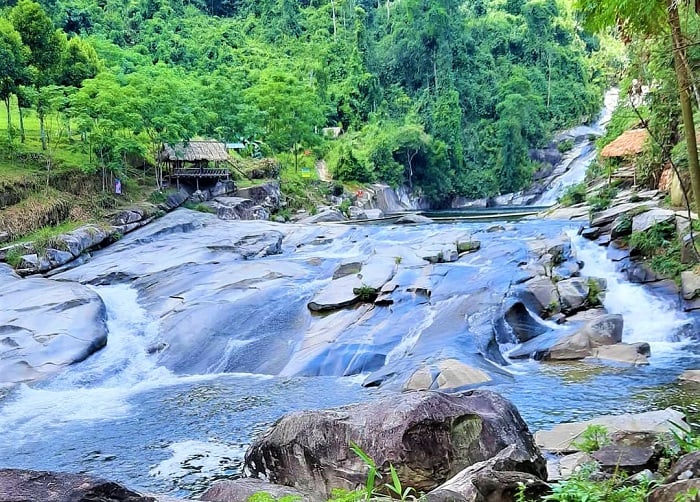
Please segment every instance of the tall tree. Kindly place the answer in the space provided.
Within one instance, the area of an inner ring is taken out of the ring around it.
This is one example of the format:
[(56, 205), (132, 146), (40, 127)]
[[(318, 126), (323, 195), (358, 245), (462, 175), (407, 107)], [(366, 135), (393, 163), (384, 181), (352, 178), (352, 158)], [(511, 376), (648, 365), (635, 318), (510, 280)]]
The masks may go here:
[[(37, 91), (34, 96), (41, 96), (39, 89), (53, 83), (60, 65), (62, 54), (65, 44), (65, 36), (56, 30), (52, 21), (40, 5), (32, 0), (21, 0), (10, 12), (10, 20), (21, 37), (23, 42), (31, 52), (29, 64), (36, 72), (32, 83)], [(45, 125), (45, 104), (41, 99), (35, 102), (40, 121), (40, 130), (42, 149), (46, 150), (47, 144)]]
[(687, 37), (683, 32), (679, 12), (679, 4), (689, 4), (688, 0), (649, 0), (642, 2), (631, 0), (577, 0), (577, 6), (583, 14), (590, 27), (598, 29), (615, 26), (630, 34), (640, 34), (646, 36), (669, 36), (672, 43), (674, 67), (678, 90), (688, 156), (689, 169), (696, 210), (700, 210), (700, 166), (691, 96), (692, 82), (686, 62)]
[(26, 67), (26, 62), (29, 55), (29, 50), (24, 46), (20, 35), (8, 21), (0, 18), (0, 96), (5, 103), (6, 107), (8, 130), (11, 139), (12, 130), (11, 111), (10, 103), (12, 95), (15, 94), (18, 87), (27, 76)]

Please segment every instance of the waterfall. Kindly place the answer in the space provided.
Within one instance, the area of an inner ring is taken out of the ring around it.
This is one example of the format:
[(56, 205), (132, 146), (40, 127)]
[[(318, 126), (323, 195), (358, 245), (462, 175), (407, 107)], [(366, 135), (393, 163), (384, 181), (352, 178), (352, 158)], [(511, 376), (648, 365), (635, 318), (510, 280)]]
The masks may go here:
[(574, 244), (578, 258), (584, 262), (583, 273), (588, 276), (605, 278), (607, 282), (607, 289), (603, 303), (605, 308), (611, 313), (621, 314), (624, 320), (623, 343), (647, 342), (651, 345), (653, 359), (672, 357), (685, 349), (693, 340), (681, 335), (692, 323), (691, 317), (679, 310), (677, 299), (669, 295), (659, 295), (647, 286), (628, 282), (621, 273), (616, 270), (615, 263), (601, 255), (603, 249), (595, 243), (577, 235), (572, 231), (570, 235)]
[(564, 156), (554, 169), (550, 182), (545, 191), (531, 204), (547, 206), (554, 205), (568, 187), (582, 182), (585, 178), (587, 169), (596, 157), (596, 150), (593, 138), (603, 135), (613, 112), (617, 105), (619, 97), (619, 91), (616, 87), (605, 92), (604, 106), (597, 120), (590, 126), (581, 126), (565, 131), (557, 136), (557, 141), (570, 139), (575, 142), (574, 147), (568, 152)]

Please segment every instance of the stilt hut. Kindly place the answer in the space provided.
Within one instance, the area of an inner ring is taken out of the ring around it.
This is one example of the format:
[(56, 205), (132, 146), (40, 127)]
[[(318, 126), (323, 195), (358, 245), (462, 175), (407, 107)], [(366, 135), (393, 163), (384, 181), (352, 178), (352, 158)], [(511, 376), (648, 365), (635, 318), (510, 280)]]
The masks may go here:
[(604, 158), (616, 163), (617, 167), (611, 174), (611, 178), (623, 178), (632, 179), (636, 186), (636, 167), (635, 158), (643, 152), (644, 144), (649, 136), (647, 129), (641, 129), (634, 129), (626, 131), (613, 141), (604, 147), (600, 155)]
[(229, 171), (230, 159), (225, 144), (214, 140), (196, 140), (172, 144), (164, 144), (159, 160), (164, 163), (166, 176), (179, 185), (180, 179), (187, 179), (196, 181), (197, 189), (199, 189), (199, 179), (214, 178), (228, 180), (230, 175)]

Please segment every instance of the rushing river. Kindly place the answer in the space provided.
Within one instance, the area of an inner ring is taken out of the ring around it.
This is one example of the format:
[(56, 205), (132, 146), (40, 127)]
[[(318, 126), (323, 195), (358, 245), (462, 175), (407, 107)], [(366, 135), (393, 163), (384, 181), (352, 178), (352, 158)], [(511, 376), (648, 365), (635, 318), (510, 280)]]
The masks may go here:
[[(147, 491), (187, 495), (199, 493), (216, 479), (239, 474), (245, 449), (253, 437), (286, 412), (299, 409), (323, 408), (370, 399), (396, 390), (362, 387), (365, 375), (285, 377), (232, 372), (175, 373), (161, 364), (151, 348), (159, 339), (160, 321), (143, 308), (135, 290), (127, 284), (94, 286), (108, 308), (109, 341), (106, 348), (48, 381), (14, 388), (0, 399), (0, 466), (92, 473)], [(527, 256), (525, 240), (567, 231), (572, 235), (579, 258), (585, 262), (584, 274), (608, 278), (609, 288), (604, 304), (610, 312), (623, 314), (625, 321), (624, 341), (647, 341), (652, 347), (651, 365), (643, 367), (584, 362), (565, 364), (519, 362), (502, 368), (514, 378), (490, 387), (512, 399), (533, 430), (564, 421), (585, 419), (600, 414), (647, 410), (684, 402), (683, 389), (674, 381), (684, 369), (699, 367), (700, 345), (688, 335), (693, 318), (679, 311), (674, 297), (622, 281), (600, 247), (577, 238), (572, 223), (530, 221), (510, 225), (504, 232), (486, 233), (489, 223), (456, 223), (410, 227), (361, 227), (362, 238), (397, 246), (433, 238), (440, 233), (470, 233), (482, 239), (483, 250), (453, 265), (471, 271), (463, 276), (476, 283), (511, 273), (504, 264), (490, 258), (490, 250), (508, 247), (510, 255)], [(424, 321), (415, 320), (388, 352), (387, 362), (405, 357), (439, 312), (426, 307)], [(327, 256), (350, 257), (363, 250), (360, 234), (349, 234), (348, 240), (328, 244)], [(281, 257), (268, 257), (260, 260), (286, 259), (293, 254), (306, 261), (317, 249), (285, 249)], [(296, 322), (282, 321), (274, 329), (282, 336), (299, 328)], [(317, 284), (309, 283), (298, 289), (300, 295)]]

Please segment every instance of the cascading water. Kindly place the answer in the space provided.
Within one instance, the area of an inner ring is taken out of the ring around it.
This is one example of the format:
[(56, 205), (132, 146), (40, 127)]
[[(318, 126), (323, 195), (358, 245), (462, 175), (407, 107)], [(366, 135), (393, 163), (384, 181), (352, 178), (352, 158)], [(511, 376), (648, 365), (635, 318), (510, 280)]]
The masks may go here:
[(615, 263), (609, 260), (601, 260), (599, 246), (571, 232), (570, 235), (577, 248), (577, 255), (585, 264), (585, 273), (594, 277), (604, 277), (607, 281), (607, 290), (604, 301), (604, 306), (609, 312), (621, 314), (624, 320), (623, 343), (648, 342), (652, 349), (652, 358), (672, 358), (683, 352), (693, 341), (682, 334), (692, 331), (692, 319), (680, 311), (677, 298), (656, 294), (647, 287), (629, 282), (615, 269)]
[[(501, 296), (528, 255), (527, 241), (558, 235), (570, 223), (540, 221), (508, 224), (487, 233), (492, 224), (462, 223), (408, 227), (315, 227), (303, 239), (292, 236), (282, 254), (248, 261), (214, 256), (215, 266), (196, 270), (206, 278), (206, 286), (199, 288), (188, 277), (182, 302), (192, 308), (204, 301), (214, 304), (228, 292), (233, 300), (223, 306), (242, 314), (257, 301), (266, 303), (240, 324), (257, 323), (259, 337), (274, 334), (269, 343), (303, 346), (304, 330), (335, 318), (307, 313), (290, 317), (284, 308), (306, 311), (305, 302), (327, 283), (337, 264), (355, 261), (381, 248), (401, 266), (402, 280), (411, 281), (423, 276), (432, 293), (407, 292), (394, 305), (373, 309), (363, 305), (356, 312), (365, 312), (356, 323), (336, 332), (337, 336), (310, 347), (309, 358), (292, 359), (276, 376), (233, 372), (228, 361), (253, 334), (240, 325), (219, 336), (227, 341), (216, 354), (206, 354), (205, 370), (182, 372), (167, 369), (157, 351), (164, 335), (163, 319), (149, 309), (150, 282), (137, 294), (138, 284), (94, 287), (108, 307), (109, 340), (106, 348), (48, 381), (14, 388), (0, 400), (0, 466), (90, 473), (118, 481), (137, 489), (181, 495), (197, 494), (217, 478), (240, 474), (243, 453), (253, 437), (286, 412), (300, 409), (325, 408), (365, 400), (397, 389), (361, 387), (366, 375), (343, 376), (356, 358), (368, 354), (385, 355), (385, 365), (420, 363), (425, 355), (464, 356), (478, 344), (464, 332), (477, 299), (490, 302), (494, 292)], [(584, 274), (606, 276), (610, 285), (605, 307), (626, 317), (625, 341), (650, 341), (653, 353), (649, 367), (630, 367), (591, 362), (557, 365), (528, 361), (498, 369), (504, 376), (492, 387), (514, 401), (533, 430), (562, 421), (580, 419), (611, 412), (639, 411), (664, 405), (665, 393), (681, 370), (698, 365), (697, 347), (686, 342), (680, 329), (690, 318), (672, 310), (666, 298), (623, 283), (604, 256), (604, 249), (575, 240), (585, 264)], [(451, 242), (465, 235), (482, 241), (482, 249), (453, 263), (424, 267), (409, 259), (407, 250), (433, 242)], [(226, 264), (231, 279), (229, 290), (210, 284)], [(201, 336), (199, 324), (192, 322), (187, 337)], [(101, 252), (124, 262), (118, 248)], [(163, 281), (176, 278), (168, 263)], [(187, 237), (168, 234), (178, 245)], [(352, 309), (344, 309), (339, 316), (356, 314)], [(274, 286), (265, 286), (261, 278), (267, 276)], [(197, 236), (200, 241), (219, 227)], [(165, 248), (164, 239), (157, 242), (159, 252)], [(117, 244), (127, 247), (129, 235)], [(250, 285), (250, 277), (257, 277), (261, 282)]]
[(596, 156), (596, 151), (593, 138), (600, 136), (605, 133), (605, 127), (610, 120), (612, 113), (617, 106), (619, 95), (619, 91), (616, 87), (606, 92), (604, 100), (604, 107), (595, 123), (590, 126), (580, 126), (564, 132), (557, 137), (561, 140), (569, 138), (575, 141), (574, 147), (566, 154), (554, 170), (551, 182), (539, 198), (530, 203), (536, 205), (549, 206), (555, 204), (568, 187), (582, 182), (585, 178), (586, 170)]

